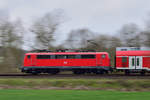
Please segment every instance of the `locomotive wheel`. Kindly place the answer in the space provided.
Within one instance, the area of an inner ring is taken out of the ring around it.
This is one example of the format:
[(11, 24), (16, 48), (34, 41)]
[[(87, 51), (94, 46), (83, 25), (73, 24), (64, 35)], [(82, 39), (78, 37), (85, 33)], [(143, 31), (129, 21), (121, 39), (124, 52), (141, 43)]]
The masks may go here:
[(83, 70), (74, 70), (73, 73), (76, 74), (84, 74), (86, 72)]
[(101, 75), (105, 73), (103, 71), (99, 71), (99, 72), (95, 74), (101, 74)]
[(105, 74), (109, 74), (109, 73), (106, 69)]
[(73, 72), (74, 74), (78, 74), (78, 71), (74, 70)]
[(31, 73), (32, 75), (36, 75), (40, 74), (40, 73), (36, 71), (32, 71)]
[(96, 70), (95, 73), (98, 74), (104, 74), (104, 70)]
[(58, 69), (54, 69), (56, 70), (51, 70), (47, 73), (52, 74), (56, 74), (60, 72)]
[(87, 70), (84, 72), (89, 74), (93, 72), (90, 70)]

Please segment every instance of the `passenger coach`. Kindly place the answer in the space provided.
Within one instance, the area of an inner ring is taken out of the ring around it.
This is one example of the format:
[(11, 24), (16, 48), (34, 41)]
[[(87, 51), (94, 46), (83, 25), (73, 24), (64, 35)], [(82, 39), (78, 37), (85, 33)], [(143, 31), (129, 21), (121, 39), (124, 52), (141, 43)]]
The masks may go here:
[(22, 72), (35, 74), (42, 73), (48, 73), (55, 74), (60, 72), (61, 71), (68, 70), (73, 71), (74, 74), (78, 74), (91, 73), (101, 74), (106, 73), (111, 70), (110, 64), (110, 60), (109, 56), (107, 52), (44, 52), (46, 53), (42, 52), (43, 53), (39, 52), (41, 53), (26, 53), (24, 59), (24, 64), (22, 68)]
[(138, 47), (118, 47), (116, 50), (116, 69), (121, 70), (125, 72), (125, 74), (128, 74), (132, 72), (140, 72), (142, 75), (146, 73), (144, 72), (149, 72), (150, 70), (150, 48), (142, 47), (136, 48)]

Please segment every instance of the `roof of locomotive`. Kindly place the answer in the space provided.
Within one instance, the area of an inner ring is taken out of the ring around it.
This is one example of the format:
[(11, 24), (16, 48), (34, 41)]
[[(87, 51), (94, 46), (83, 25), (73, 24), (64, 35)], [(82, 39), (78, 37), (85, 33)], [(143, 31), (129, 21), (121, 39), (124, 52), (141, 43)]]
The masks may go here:
[(65, 53), (65, 55), (78, 54), (109, 54), (106, 52), (36, 52), (38, 53), (35, 52), (33, 53), (27, 53), (24, 55), (35, 55), (40, 54), (38, 55), (42, 54), (47, 55), (45, 54), (50, 54), (54, 55), (57, 54), (64, 55)]
[(150, 56), (150, 50), (146, 50), (148, 51), (116, 51), (116, 56)]

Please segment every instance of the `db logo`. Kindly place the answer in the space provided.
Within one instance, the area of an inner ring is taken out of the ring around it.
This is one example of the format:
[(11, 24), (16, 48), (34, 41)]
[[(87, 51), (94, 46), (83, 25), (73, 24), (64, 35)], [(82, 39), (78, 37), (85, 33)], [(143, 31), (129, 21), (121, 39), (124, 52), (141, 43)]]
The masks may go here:
[(67, 64), (66, 60), (64, 63), (65, 64)]

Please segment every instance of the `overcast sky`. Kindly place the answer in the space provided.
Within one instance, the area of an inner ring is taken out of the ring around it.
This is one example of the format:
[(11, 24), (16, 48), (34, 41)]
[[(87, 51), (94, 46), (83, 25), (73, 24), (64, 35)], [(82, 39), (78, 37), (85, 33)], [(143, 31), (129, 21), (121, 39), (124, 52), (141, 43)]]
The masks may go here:
[(73, 29), (84, 28), (88, 28), (93, 31), (95, 32), (102, 33), (106, 33), (113, 34), (117, 32), (124, 24), (131, 23), (135, 23), (141, 26), (144, 26), (144, 20), (146, 20), (148, 16), (148, 13), (150, 13), (150, 0), (0, 0), (0, 10), (4, 12), (9, 13), (11, 19), (21, 18), (27, 26), (31, 24), (30, 22), (37, 17), (43, 16), (43, 15), (56, 9), (61, 9), (64, 11), (66, 19), (67, 19), (65, 23), (62, 25), (61, 29), (62, 35), (64, 35)]

